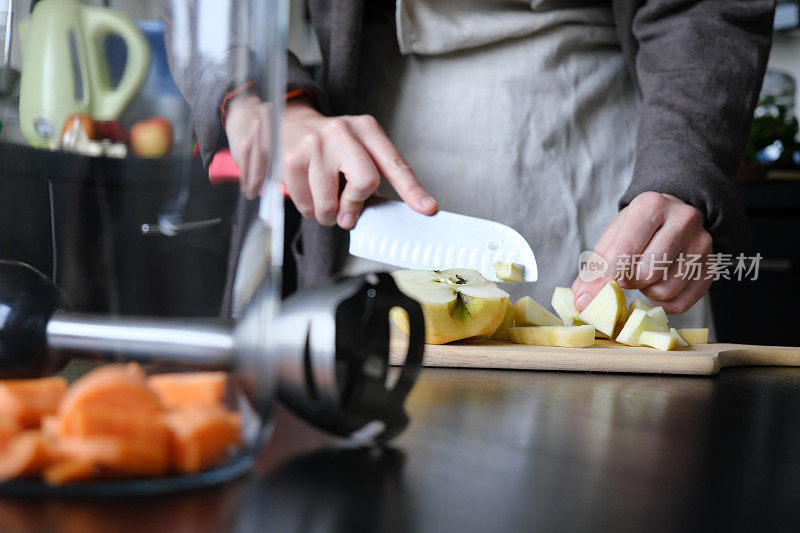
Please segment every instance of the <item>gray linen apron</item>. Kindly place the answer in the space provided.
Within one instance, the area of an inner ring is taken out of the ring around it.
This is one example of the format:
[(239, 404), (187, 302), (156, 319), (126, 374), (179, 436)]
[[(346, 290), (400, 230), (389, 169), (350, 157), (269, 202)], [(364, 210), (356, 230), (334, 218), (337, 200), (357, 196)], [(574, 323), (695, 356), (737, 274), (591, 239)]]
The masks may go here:
[[(502, 285), (515, 298), (527, 295), (548, 306), (554, 286), (570, 286), (577, 273), (579, 253), (592, 248), (617, 211), (617, 202), (632, 178), (639, 103), (622, 54), (609, 4), (560, 0), (509, 1), (485, 0), (399, 0), (394, 15), (366, 17), (355, 112), (373, 114), (409, 163), (421, 183), (438, 201), (441, 209), (498, 221), (517, 229), (531, 243), (539, 265), (539, 282)], [(677, 326), (711, 326), (708, 304), (702, 301), (682, 316), (670, 319)], [(383, 265), (348, 257), (345, 270), (350, 273), (386, 269)], [(396, 193), (384, 182), (380, 193), (396, 198)]]

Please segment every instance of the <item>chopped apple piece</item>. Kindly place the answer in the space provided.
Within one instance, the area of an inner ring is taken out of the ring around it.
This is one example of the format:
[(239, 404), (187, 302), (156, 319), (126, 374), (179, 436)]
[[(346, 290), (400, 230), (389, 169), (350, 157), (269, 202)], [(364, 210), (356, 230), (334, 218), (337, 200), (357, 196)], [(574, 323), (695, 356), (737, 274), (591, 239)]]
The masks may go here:
[(641, 333), (645, 331), (658, 332), (668, 332), (668, 328), (654, 319), (643, 310), (639, 309), (635, 309), (631, 314), (616, 339), (619, 342), (632, 346), (641, 346), (640, 337)]
[(688, 342), (693, 345), (696, 344), (703, 344), (708, 343), (708, 328), (683, 328), (677, 330), (680, 335)]
[(509, 339), (508, 329), (514, 327), (515, 323), (515, 308), (508, 304), (503, 320), (497, 329), (489, 338), (493, 340), (508, 341)]
[(525, 267), (521, 264), (496, 262), (493, 265), (497, 278), (505, 282), (514, 283), (522, 282), (524, 279), (524, 271)]
[(588, 347), (593, 345), (595, 340), (594, 335), (594, 327), (589, 325), (583, 325), (579, 326), (540, 326), (518, 327), (509, 328), (508, 332), (510, 340), (515, 343), (533, 345), (548, 346), (571, 347)]
[(662, 306), (658, 306), (646, 310), (647, 314), (660, 323), (668, 327), (668, 319), (667, 315)]
[(584, 325), (578, 318), (579, 313), (574, 305), (574, 294), (571, 288), (563, 287), (556, 287), (551, 298), (551, 305), (563, 322), (564, 326)]
[(640, 336), (639, 341), (640, 343), (662, 351), (666, 351), (673, 350), (677, 343), (678, 337), (677, 333), (667, 332), (661, 332), (643, 331)]
[(526, 296), (517, 301), (515, 305), (515, 324), (518, 326), (555, 326), (564, 324), (558, 318), (543, 307), (530, 297)]
[(677, 336), (677, 344), (682, 347), (690, 347), (691, 345), (678, 331), (678, 330), (674, 328), (670, 328), (670, 332), (675, 333)]
[(628, 307), (629, 315), (636, 309), (641, 309), (647, 311), (651, 308), (640, 299), (634, 299)]
[(613, 336), (618, 322), (624, 321), (627, 314), (627, 307), (624, 294), (622, 290), (615, 281), (609, 281), (601, 290), (597, 295), (577, 317), (584, 323), (594, 326), (600, 332), (609, 337)]

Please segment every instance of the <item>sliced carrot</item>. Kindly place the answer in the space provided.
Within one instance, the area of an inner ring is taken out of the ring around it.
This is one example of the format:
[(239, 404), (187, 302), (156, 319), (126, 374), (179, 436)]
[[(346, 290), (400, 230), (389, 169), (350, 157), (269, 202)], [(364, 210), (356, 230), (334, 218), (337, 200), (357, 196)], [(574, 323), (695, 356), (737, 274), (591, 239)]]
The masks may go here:
[(13, 437), (0, 452), (0, 481), (37, 474), (50, 462), (52, 456), (50, 447), (42, 432), (35, 430), (25, 430)]
[(97, 470), (97, 468), (94, 462), (80, 459), (65, 459), (56, 461), (46, 468), (41, 472), (45, 482), (51, 485), (62, 485), (68, 483), (87, 480), (93, 477)]
[(221, 404), (225, 391), (227, 378), (225, 372), (193, 372), (191, 373), (170, 373), (153, 375), (147, 378), (147, 384), (159, 398), (164, 406), (168, 408), (179, 408), (194, 405), (208, 406)]
[(8, 419), (4, 418), (0, 418), (0, 449), (4, 448), (11, 439), (13, 437), (17, 435), (21, 430), (19, 426), (15, 421)]
[(122, 476), (160, 476), (165, 474), (169, 465), (169, 455), (167, 446), (153, 445), (145, 442), (128, 440), (118, 437), (62, 437), (57, 442), (57, 451), (59, 458), (67, 460), (74, 460), (87, 462), (100, 467), (109, 473)]
[(73, 416), (88, 406), (99, 406), (126, 412), (131, 411), (142, 411), (157, 412), (161, 411), (162, 407), (158, 399), (146, 386), (144, 374), (139, 366), (134, 364), (124, 365), (113, 364), (94, 369), (72, 384), (62, 401), (58, 409), (58, 413), (64, 424), (70, 424)]
[(168, 445), (169, 434), (165, 421), (160, 413), (155, 413), (146, 411), (128, 410), (122, 411), (101, 406), (87, 406), (82, 409), (73, 411), (72, 416), (68, 419), (62, 419), (58, 420), (57, 433), (61, 436), (90, 437), (101, 436), (119, 437), (128, 440), (163, 447)]
[(45, 436), (51, 440), (57, 438), (60, 431), (60, 419), (55, 415), (48, 415), (41, 418), (41, 430)]
[(171, 432), (171, 461), (173, 469), (182, 473), (195, 473), (224, 459), (227, 449), (240, 442), (241, 419), (239, 415), (220, 406), (204, 407), (190, 406), (168, 413), (164, 415)]
[(48, 378), (32, 379), (6, 380), (0, 381), (0, 419), (12, 420), (17, 424), (26, 428), (38, 428), (42, 416), (55, 413), (61, 400), (65, 394), (67, 387), (66, 379), (59, 377), (46, 377)]

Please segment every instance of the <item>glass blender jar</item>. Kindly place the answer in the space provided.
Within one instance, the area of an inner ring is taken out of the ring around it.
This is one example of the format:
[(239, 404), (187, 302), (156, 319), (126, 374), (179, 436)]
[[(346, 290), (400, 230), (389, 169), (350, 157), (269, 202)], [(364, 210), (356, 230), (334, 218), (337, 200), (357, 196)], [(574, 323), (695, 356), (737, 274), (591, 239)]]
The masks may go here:
[[(332, 281), (282, 302), (280, 287), (284, 246), (280, 159), (277, 154), (285, 85), (287, 3), (281, 1), (207, 0), (114, 1), (108, 6), (77, 0), (35, 0), (28, 5), (18, 1), (15, 21), (21, 54), (17, 129), (0, 137), (0, 228), (0, 307), (9, 309), (0, 329), (0, 377), (51, 374), (73, 356), (106, 361), (138, 361), (148, 373), (213, 371), (226, 373), (225, 407), (241, 416), (241, 445), (222, 463), (193, 475), (172, 474), (162, 478), (91, 482), (62, 487), (69, 494), (161, 492), (215, 483), (246, 471), (270, 429), (275, 398), (321, 428), (346, 437), (367, 427), (370, 438), (389, 439), (408, 423), (402, 405), (421, 365), (423, 330), (420, 306), (400, 293), (388, 275), (375, 274)], [(226, 104), (244, 92), (260, 98), (266, 118), (261, 134), (265, 175), (259, 201), (243, 201), (235, 182), (209, 180), (209, 168), (225, 142), (224, 123)], [(388, 385), (388, 310), (395, 305), (407, 309), (412, 327), (404, 367)], [(12, 492), (60, 491), (35, 481), (6, 484)], [(75, 379), (86, 367), (67, 366), (68, 378)]]

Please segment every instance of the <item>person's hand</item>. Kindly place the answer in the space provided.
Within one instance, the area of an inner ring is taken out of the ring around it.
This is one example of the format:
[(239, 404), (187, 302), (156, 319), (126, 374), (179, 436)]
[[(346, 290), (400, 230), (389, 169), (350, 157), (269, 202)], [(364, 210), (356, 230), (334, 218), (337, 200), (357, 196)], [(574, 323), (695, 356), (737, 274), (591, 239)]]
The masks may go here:
[(245, 197), (251, 200), (257, 197), (268, 170), (269, 152), (271, 147), (270, 130), (270, 105), (262, 102), (256, 95), (245, 93), (233, 99), (230, 103), (224, 126), (232, 156), (240, 171), (240, 190)]
[[(353, 228), (365, 202), (377, 189), (382, 174), (408, 205), (422, 214), (434, 214), (439, 206), (417, 181), (414, 174), (372, 116), (356, 116), (326, 117), (316, 111), (306, 98), (296, 98), (287, 102), (282, 128), (282, 146), (283, 180), (298, 211), (306, 218), (315, 218), (321, 224), (328, 226), (337, 224), (345, 229)], [(225, 127), (246, 133), (242, 135), (235, 134), (237, 141), (229, 139), (232, 155), (242, 171), (243, 179), (242, 188), (246, 195), (256, 196), (266, 172), (266, 129), (269, 125), (266, 105), (248, 97), (232, 101)], [(340, 174), (345, 178), (344, 187), (340, 193)]]
[[(572, 285), (575, 296), (575, 304), (578, 310), (583, 310), (606, 282), (616, 277), (620, 287), (627, 289), (638, 289), (655, 305), (663, 306), (667, 313), (680, 313), (686, 311), (706, 293), (712, 282), (706, 278), (707, 257), (712, 251), (712, 237), (704, 228), (702, 214), (695, 208), (671, 195), (653, 192), (645, 192), (636, 197), (630, 204), (619, 212), (606, 229), (595, 246), (594, 252), (603, 257), (609, 266), (603, 278), (589, 282), (583, 282), (579, 276)], [(680, 264), (681, 253), (683, 258), (700, 256), (701, 271), (699, 275), (686, 276), (686, 263)], [(626, 276), (618, 275), (628, 267), (621, 262), (621, 258), (631, 258), (639, 255), (641, 259), (630, 262), (634, 265)]]

